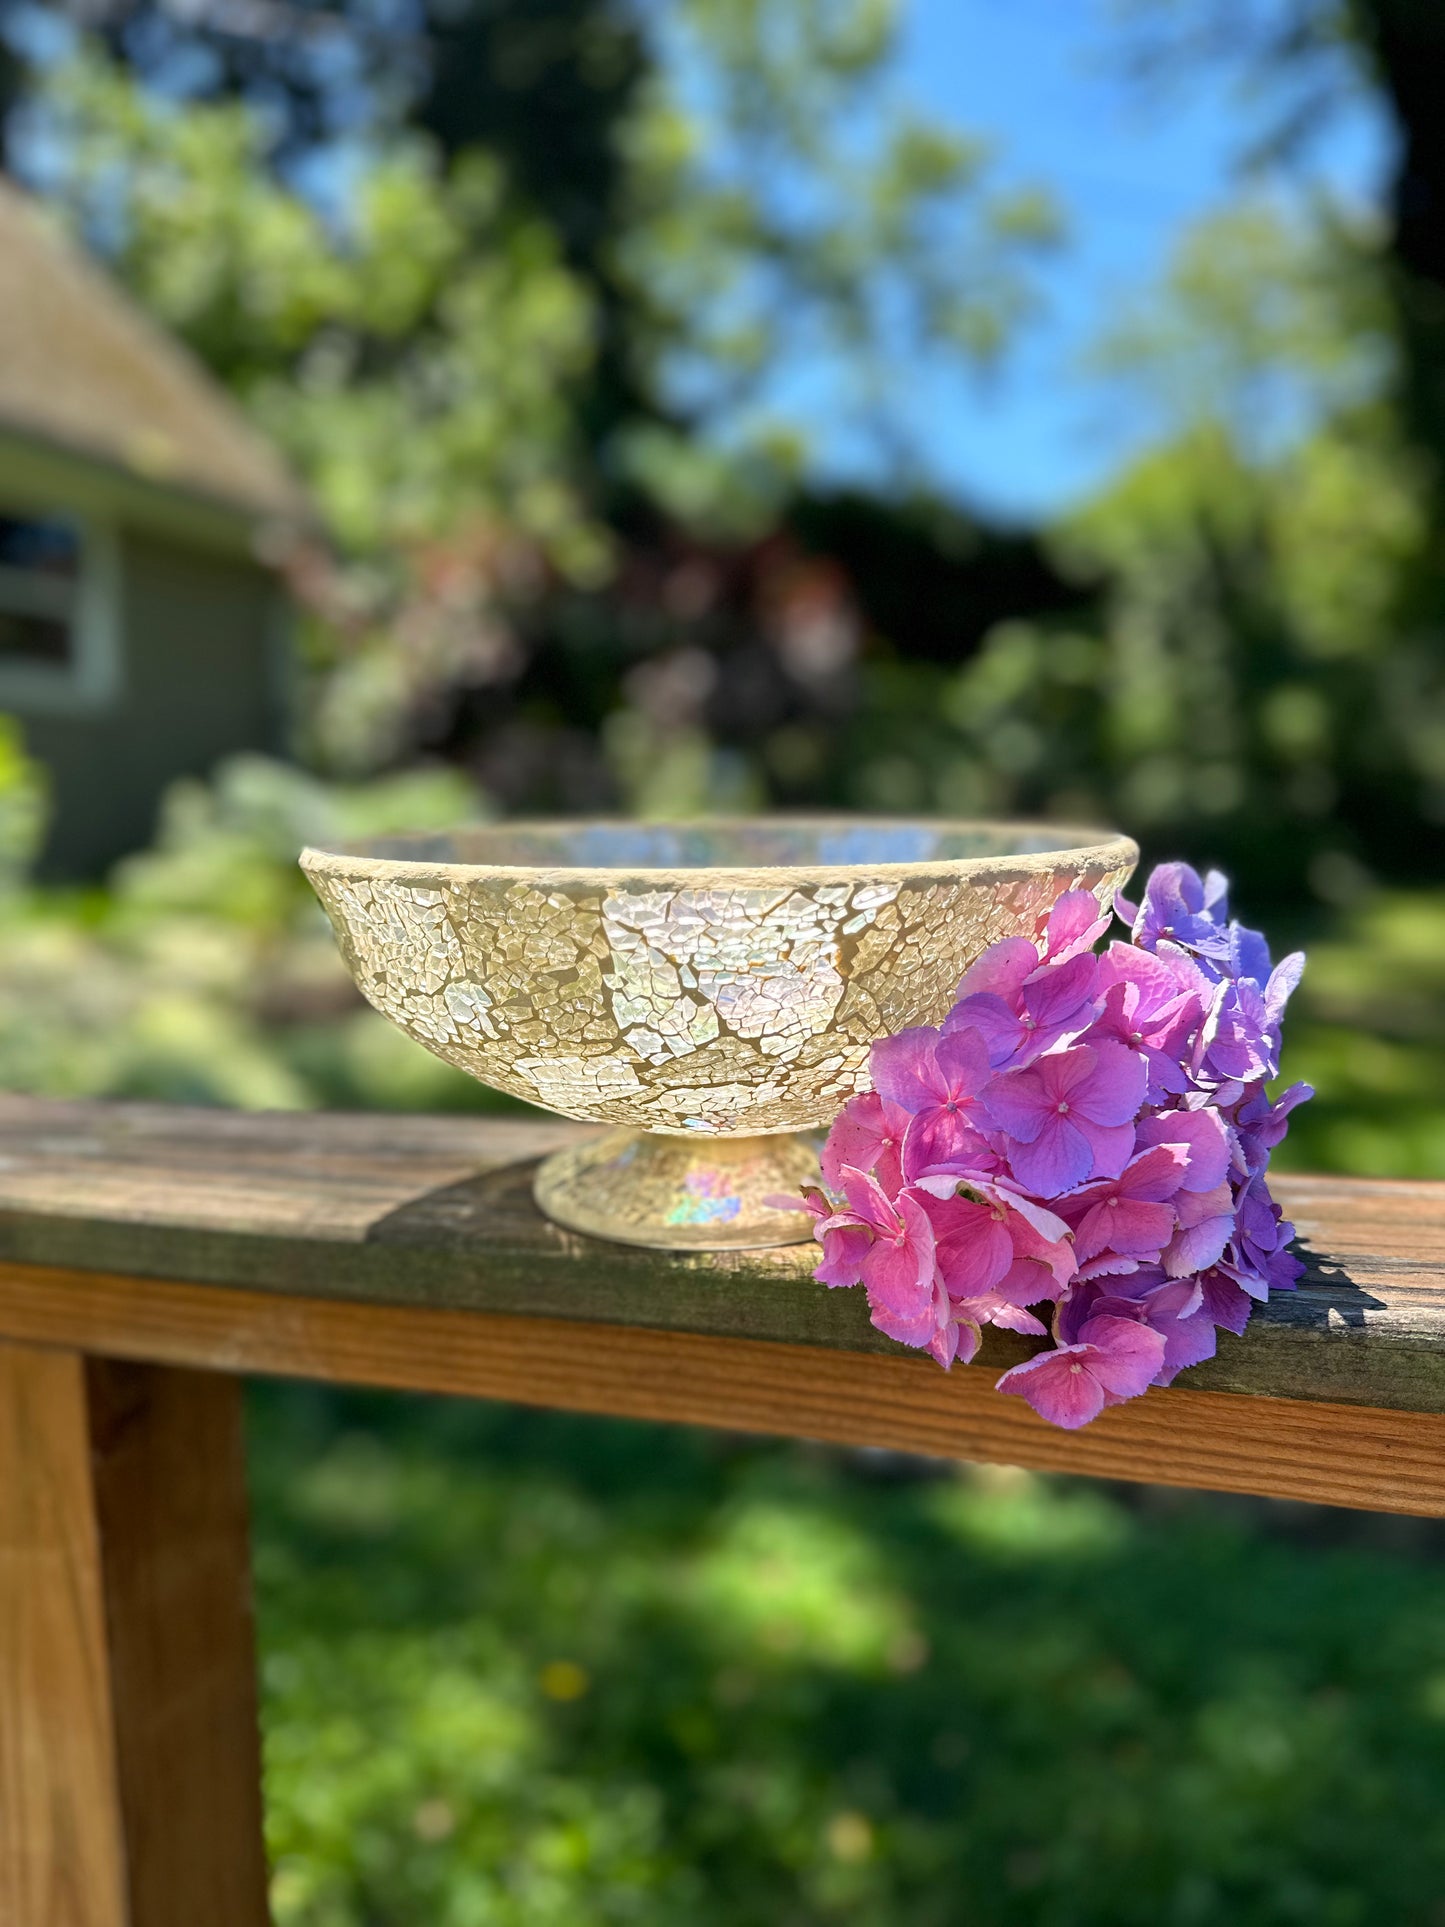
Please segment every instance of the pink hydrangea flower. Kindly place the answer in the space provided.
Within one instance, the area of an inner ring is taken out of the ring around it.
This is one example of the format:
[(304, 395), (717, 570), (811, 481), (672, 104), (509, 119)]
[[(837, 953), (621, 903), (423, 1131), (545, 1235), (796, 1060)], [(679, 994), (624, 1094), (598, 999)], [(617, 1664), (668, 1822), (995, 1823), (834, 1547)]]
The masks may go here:
[(957, 1194), (939, 1199), (924, 1192), (919, 1200), (931, 1223), (935, 1245), (935, 1258), (939, 1275), (950, 1298), (957, 1300), (982, 1300), (994, 1292), (1015, 1265), (1015, 1248), (1006, 1222), (1007, 1214), (983, 1202)]
[(1148, 1075), (1148, 1102), (1160, 1105), (1190, 1089), (1190, 1075), (1183, 1060), (1210, 997), (1210, 985), (1182, 951), (1164, 959), (1116, 941), (1100, 960), (1097, 987), (1103, 999), (1100, 1014), (1089, 1035), (1108, 1036), (1139, 1052), (1145, 1059)]
[(1039, 1197), (1058, 1197), (1093, 1176), (1113, 1176), (1122, 1171), (1134, 1147), (1133, 1123), (1144, 1096), (1147, 1077), (1141, 1058), (1114, 1043), (1103, 1042), (1050, 1054), (1011, 1075), (996, 1076), (983, 1092), (983, 1109), (1006, 1138), (1008, 1163), (1023, 1188)]
[(850, 1099), (831, 1128), (820, 1158), (823, 1180), (836, 1190), (841, 1188), (841, 1173), (845, 1166), (875, 1173), (880, 1184), (891, 1194), (902, 1185), (902, 1144), (911, 1118), (907, 1110), (876, 1092), (861, 1093)]
[(1269, 1100), (1284, 1008), (1303, 967), (1298, 954), (1273, 966), (1264, 938), (1229, 919), (1226, 880), (1174, 863), (1151, 874), (1138, 907), (1119, 902), (1132, 934), (1093, 954), (1109, 920), (1088, 891), (1062, 895), (1034, 938), (1016, 937), (992, 945), (967, 972), (942, 1026), (918, 1026), (876, 1043), (871, 1054), (872, 1090), (850, 1099), (831, 1129), (821, 1162), (827, 1190), (804, 1195), (823, 1254), (814, 1274), (827, 1287), (864, 1285), (874, 1326), (900, 1342), (929, 1352), (942, 1366), (973, 1359), (987, 1324), (1045, 1338), (1051, 1317), (1053, 1346), (1002, 1376), (998, 1389), (1024, 1397), (1042, 1417), (1070, 1429), (1213, 1355), (1219, 1329), (1242, 1334), (1255, 1301), (1294, 1284), (1303, 1267), (1288, 1248), (1293, 1232), (1267, 1189), (1266, 1167), (1308, 1085)]
[(1111, 920), (1109, 911), (1101, 908), (1098, 900), (1089, 890), (1077, 889), (1065, 893), (1057, 900), (1046, 921), (1041, 952), (1044, 964), (1064, 964), (1079, 954), (1092, 951), (1098, 939), (1107, 929)]
[(1105, 1407), (1140, 1395), (1153, 1382), (1164, 1365), (1165, 1341), (1156, 1331), (1129, 1318), (1099, 1317), (1084, 1322), (1077, 1341), (1042, 1353), (1005, 1373), (998, 1382), (998, 1391), (1024, 1397), (1039, 1416), (1064, 1429), (1075, 1429), (1093, 1420)]
[(870, 1243), (860, 1262), (860, 1275), (872, 1305), (898, 1318), (912, 1319), (922, 1315), (925, 1304), (931, 1301), (935, 1264), (933, 1228), (920, 1200), (906, 1190), (891, 1199), (871, 1176), (846, 1166), (841, 1174), (849, 1217), (872, 1234)]
[(1064, 1201), (1061, 1211), (1073, 1230), (1076, 1257), (1081, 1264), (1107, 1251), (1123, 1256), (1158, 1258), (1175, 1233), (1177, 1221), (1174, 1204), (1187, 1163), (1187, 1153), (1182, 1146), (1165, 1143), (1139, 1151), (1118, 1176), (1090, 1183)]
[(985, 1041), (971, 1029), (947, 1036), (930, 1027), (915, 1027), (879, 1041), (873, 1048), (870, 1067), (875, 1089), (884, 1101), (909, 1117), (903, 1162), (907, 1175), (987, 1151), (978, 1127), (985, 1120), (977, 1097), (992, 1075)]
[[(946, 1031), (974, 1030), (985, 1040), (991, 1065), (1000, 1069), (1026, 1065), (1062, 1040), (1075, 1036), (1093, 1021), (1098, 1011), (1094, 999), (1098, 963), (1092, 955), (1074, 955), (1057, 965), (1039, 965), (1030, 945), (1035, 961), (1033, 971), (1011, 991), (978, 991), (962, 996), (945, 1022)], [(1012, 978), (1015, 965), (1006, 959), (997, 981)]]
[[(813, 1278), (831, 1288), (849, 1288), (861, 1282), (863, 1261), (872, 1246), (874, 1234), (869, 1223), (845, 1211), (838, 1211), (824, 1193), (815, 1188), (802, 1192), (801, 1207), (813, 1215), (815, 1240), (823, 1246), (824, 1257), (814, 1269)], [(790, 1200), (775, 1198), (768, 1200), (776, 1208), (795, 1208)]]

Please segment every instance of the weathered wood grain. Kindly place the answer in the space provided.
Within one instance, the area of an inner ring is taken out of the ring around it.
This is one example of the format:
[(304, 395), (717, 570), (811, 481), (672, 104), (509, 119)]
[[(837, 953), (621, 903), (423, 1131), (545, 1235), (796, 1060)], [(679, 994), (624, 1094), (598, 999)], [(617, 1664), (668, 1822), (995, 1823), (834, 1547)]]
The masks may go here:
[[(0, 1097), (0, 1259), (386, 1305), (444, 1307), (798, 1343), (817, 1348), (890, 1354), (892, 1346), (870, 1327), (860, 1292), (829, 1292), (812, 1282), (810, 1248), (710, 1256), (646, 1252), (584, 1239), (546, 1223), (530, 1200), (536, 1158), (584, 1134), (586, 1127), (525, 1117), (457, 1118), (203, 1112), (168, 1106), (77, 1104)], [(1445, 1413), (1445, 1184), (1281, 1177), (1276, 1188), (1299, 1226), (1310, 1271), (1298, 1293), (1276, 1295), (1240, 1342), (1223, 1334), (1218, 1358), (1190, 1374), (1190, 1388)], [(1024, 1354), (1022, 1343), (992, 1334), (985, 1361), (1000, 1366)]]
[(1092, 1426), (1072, 1436), (1047, 1427), (1020, 1400), (995, 1393), (988, 1375), (975, 1369), (943, 1374), (927, 1360), (898, 1352), (882, 1357), (773, 1342), (421, 1307), (380, 1306), (28, 1267), (7, 1267), (0, 1288), (3, 1329), (39, 1343), (63, 1334), (92, 1352), (268, 1374), (506, 1400), (530, 1405), (801, 1437), (1088, 1474), (1445, 1517), (1445, 1417), (1172, 1388), (1106, 1413)]
[(98, 1533), (91, 1486), (84, 1362), (73, 1353), (36, 1351), (0, 1343), (0, 1920), (8, 1927), (128, 1927), (124, 1853), (119, 1816)]
[(268, 1915), (261, 1801), (261, 1768), (250, 1575), (241, 1388), (237, 1380), (216, 1374), (91, 1357), (86, 1364), (92, 1475), (100, 1539), (118, 1789), (132, 1927), (264, 1927)]
[(88, 1219), (132, 1226), (186, 1224), (196, 1230), (358, 1241), (387, 1212), (496, 1166), (536, 1157), (586, 1134), (587, 1127), (519, 1115), (495, 1118), (243, 1112), (141, 1103), (82, 1103), (0, 1094), (0, 1209), (39, 1216)]
[(264, 1927), (267, 1915), (238, 1384), (211, 1375), (83, 1357), (78, 1352), (0, 1344), (0, 1921), (10, 1927)]

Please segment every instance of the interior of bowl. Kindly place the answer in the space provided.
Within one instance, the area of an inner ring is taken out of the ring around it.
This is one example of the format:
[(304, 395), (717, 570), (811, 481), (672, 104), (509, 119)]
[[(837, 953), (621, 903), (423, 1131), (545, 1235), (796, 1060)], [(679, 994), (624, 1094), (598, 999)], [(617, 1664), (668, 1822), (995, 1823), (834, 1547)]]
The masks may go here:
[(734, 819), (672, 824), (613, 822), (526, 822), (469, 826), (446, 832), (375, 838), (349, 848), (347, 854), (423, 863), (495, 867), (626, 871), (630, 876), (648, 870), (854, 867), (1034, 856), (1090, 849), (1117, 839), (1116, 831), (1034, 824), (822, 817)]

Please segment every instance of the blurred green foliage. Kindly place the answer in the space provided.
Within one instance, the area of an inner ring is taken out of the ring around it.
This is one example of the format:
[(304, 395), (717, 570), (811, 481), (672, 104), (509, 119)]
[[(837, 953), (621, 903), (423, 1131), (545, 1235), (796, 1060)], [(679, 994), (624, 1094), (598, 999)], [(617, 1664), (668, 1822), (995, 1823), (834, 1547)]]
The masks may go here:
[(12, 719), (0, 716), (0, 905), (24, 884), (43, 843), (47, 818), (48, 784), (46, 771), (26, 754), (22, 732)]
[(1259, 902), (1342, 901), (1369, 869), (1404, 879), (1432, 872), (1445, 844), (1445, 660), (1437, 629), (1407, 619), (1404, 603), (1411, 572), (1434, 539), (1417, 467), (1381, 391), (1388, 355), (1373, 268), (1360, 240), (1328, 230), (1304, 237), (1260, 207), (1233, 212), (1189, 237), (1154, 307), (1120, 327), (1106, 354), (1114, 378), (1155, 409), (1160, 441), (1052, 535), (1060, 569), (1098, 588), (1094, 611), (999, 624), (951, 677), (928, 676), (903, 661), (878, 666), (861, 725), (875, 760), (861, 762), (865, 800), (910, 807), (1083, 816), (1125, 823), (1150, 850), (1221, 862)]
[(1309, 946), (1308, 979), (1288, 1026), (1284, 1070), (1286, 1077), (1304, 1077), (1317, 1086), (1319, 1096), (1293, 1118), (1291, 1132), (1278, 1158), (1282, 1169), (1343, 1171), (1360, 1175), (1445, 1178), (1445, 891), (1381, 892), (1368, 894), (1347, 914), (1335, 917)]
[[(168, 794), (155, 847), (118, 865), (106, 889), (68, 890), (30, 885), (18, 866), (0, 900), (0, 1088), (77, 1096), (139, 1097), (264, 1108), (506, 1109), (514, 1103), (434, 1058), (364, 1006), (343, 967), (330, 929), (294, 859), (305, 844), (456, 823), (481, 813), (481, 799), (454, 770), (419, 770), (357, 786), (329, 784), (281, 762), (243, 756), (221, 766), (211, 784), (183, 781)], [(1288, 1024), (1285, 1075), (1315, 1082), (1319, 1099), (1295, 1118), (1281, 1161), (1298, 1168), (1445, 1178), (1445, 893), (1382, 890), (1345, 875), (1352, 906), (1281, 922), (1264, 896), (1244, 905), (1283, 944), (1305, 940), (1311, 961)], [(39, 836), (42, 772), (24, 756), (13, 730), (0, 765), (0, 824), (20, 824), (32, 849)], [(688, 782), (686, 736), (649, 762), (639, 746), (638, 786)], [(900, 773), (899, 794), (879, 799), (911, 807)]]
[[(97, 43), (56, 64), (0, 53), (0, 87), (57, 203), (148, 307), (232, 386), (303, 476), (324, 522), (285, 557), (303, 615), (302, 770), (246, 757), (170, 794), (154, 845), (90, 890), (31, 885), (45, 786), (12, 730), (0, 734), (0, 1086), (272, 1107), (500, 1104), (361, 1006), (293, 858), (301, 844), (521, 807), (689, 812), (777, 803), (1114, 818), (1147, 845), (1231, 867), (1249, 919), (1312, 951), (1288, 1033), (1286, 1073), (1318, 1084), (1281, 1157), (1293, 1166), (1445, 1178), (1445, 724), (1436, 470), (1428, 443), (1429, 305), (1402, 303), (1398, 238), (1316, 207), (1245, 205), (1186, 239), (1170, 278), (1100, 349), (1095, 392), (1154, 425), (1150, 450), (1057, 529), (1006, 538), (935, 498), (888, 400), (920, 353), (994, 361), (1029, 308), (1029, 265), (1058, 225), (1044, 197), (1003, 192), (979, 142), (918, 120), (890, 90), (899, 10), (887, 0), (687, 0), (660, 10), (609, 0), (444, 0), (292, 10), (296, 35), (232, 31), (240, 13), (147, 0), (90, 0)], [(1432, 1537), (1319, 1527), (1326, 1550), (1268, 1531), (1270, 1513), (1056, 1484), (511, 1412), (262, 1387), (252, 1407), (269, 1802), (278, 1927), (888, 1926), (892, 1923), (1439, 1925), (1444, 1884), (1445, 1656)], [(1247, 38), (1308, 80), (1412, 0), (1248, 0), (1223, 8), (1140, 0), (1129, 11), (1174, 35)], [(826, 367), (855, 434), (886, 454), (887, 495), (828, 495), (781, 397), (800, 357)]]
[[(365, 1007), (345, 973), (331, 931), (294, 859), (304, 844), (454, 822), (476, 813), (476, 795), (453, 771), (413, 772), (357, 788), (326, 785), (287, 765), (251, 756), (224, 764), (210, 785), (183, 781), (169, 791), (155, 847), (120, 864), (103, 891), (14, 886), (0, 898), (0, 1088), (68, 1096), (110, 1096), (287, 1109), (332, 1105), (429, 1108), (505, 1106), (506, 1101), (419, 1050)], [(17, 756), (0, 764), (0, 824), (23, 812), (36, 780), (34, 765)]]
[[(384, 110), (346, 162), (345, 191), (319, 194), (285, 164), (275, 110), (246, 95), (188, 100), (88, 48), (33, 72), (22, 112), (44, 147), (46, 193), (142, 301), (228, 382), (291, 460), (321, 513), (326, 541), (298, 533), (282, 555), (306, 618), (296, 744), (309, 762), (347, 776), (405, 763), (480, 693), (491, 724), (451, 731), (452, 760), (489, 763), (512, 696), (536, 658), (554, 659), (577, 597), (590, 594), (588, 656), (625, 712), (636, 512), (730, 550), (774, 526), (805, 466), (806, 436), (776, 401), (779, 371), (800, 361), (829, 370), (856, 435), (888, 442), (889, 388), (899, 354), (947, 350), (967, 365), (995, 357), (1028, 299), (1027, 265), (1058, 229), (1044, 196), (993, 186), (984, 148), (904, 109), (886, 85), (899, 31), (895, 7), (867, 0), (737, 10), (692, 0), (667, 14), (668, 60), (571, 9), (535, 42), (513, 8), (452, 27), (499, 38), (493, 54), (560, 89), (555, 113), (570, 125), (578, 104), (614, 117), (591, 134), (595, 179), (564, 187), (495, 93), (463, 110), (442, 66), (410, 118)], [(527, 730), (555, 739), (578, 720), (567, 697), (521, 695)], [(625, 799), (628, 779), (606, 758), (592, 764), (612, 802)], [(498, 800), (537, 805), (524, 783)]]
[(590, 315), (585, 292), (565, 268), (551, 230), (508, 209), (498, 164), (475, 152), (445, 170), (422, 137), (395, 141), (358, 170), (342, 216), (330, 214), (269, 171), (265, 121), (240, 101), (177, 110), (95, 55), (83, 55), (53, 76), (47, 96), (51, 134), (63, 159), (50, 196), (87, 235), (110, 236), (109, 262), (150, 310), (239, 394), (304, 478), (329, 529), (345, 550), (365, 554), (434, 537), (468, 514), (505, 518), (574, 572), (597, 572), (601, 534), (590, 529), (566, 470), (574, 439), (568, 387), (590, 361)]
[(277, 1927), (676, 1927), (824, 1927), (954, 1927), (954, 1922), (1379, 1927), (1438, 1922), (1445, 1865), (1437, 1786), (1445, 1769), (1445, 1623), (1439, 1611), (1438, 1532), (1409, 1522), (1314, 1523), (1315, 1544), (1270, 1530), (1284, 1512), (993, 1472), (934, 1468), (631, 1425), (480, 1407), (266, 1388), (254, 1398), (257, 1559)]
[[(298, 745), (313, 765), (353, 779), (427, 754), (457, 764), (500, 809), (691, 811), (776, 804), (1087, 815), (1122, 822), (1153, 852), (1220, 860), (1262, 899), (1342, 904), (1359, 882), (1433, 874), (1445, 852), (1445, 647), (1430, 597), (1435, 516), (1430, 464), (1404, 431), (1386, 235), (1324, 203), (1287, 210), (1257, 196), (1185, 235), (1170, 275), (1099, 347), (1099, 398), (1154, 425), (1150, 449), (1044, 539), (1004, 607), (979, 590), (993, 547), (936, 507), (901, 456), (892, 497), (843, 511), (806, 486), (808, 447), (772, 404), (800, 354), (833, 371), (858, 434), (889, 416), (901, 355), (950, 346), (965, 364), (998, 354), (1026, 307), (1028, 256), (1053, 234), (1045, 203), (1000, 190), (979, 144), (919, 121), (891, 89), (898, 10), (880, 0), (736, 7), (689, 0), (644, 23), (604, 0), (557, 0), (540, 40), (510, 4), (438, 25), (430, 74), (377, 101), (343, 185), (319, 192), (295, 159), (298, 112), (265, 111), (237, 77), (187, 101), (155, 82), (139, 33), (111, 35), (129, 68), (89, 51), (34, 73), (26, 109), (47, 140), (47, 190), (144, 300), (244, 397), (308, 481), (331, 538), (298, 542), (288, 563), (306, 618)], [(567, 182), (488, 81), (468, 101), (457, 76), (483, 53), (536, 88), (539, 113), (578, 103), (596, 183)], [(898, 585), (919, 578), (959, 615), (942, 645)]]

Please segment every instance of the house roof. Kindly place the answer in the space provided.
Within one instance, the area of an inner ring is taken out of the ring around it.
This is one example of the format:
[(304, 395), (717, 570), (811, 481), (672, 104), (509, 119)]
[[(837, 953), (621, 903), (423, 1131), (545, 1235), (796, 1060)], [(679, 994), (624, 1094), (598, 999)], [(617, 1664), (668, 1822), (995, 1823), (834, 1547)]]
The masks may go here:
[(305, 498), (279, 457), (190, 353), (147, 318), (119, 287), (60, 233), (27, 196), (0, 178), (0, 428), (111, 468), (173, 492), (201, 497), (256, 521), (306, 516)]

